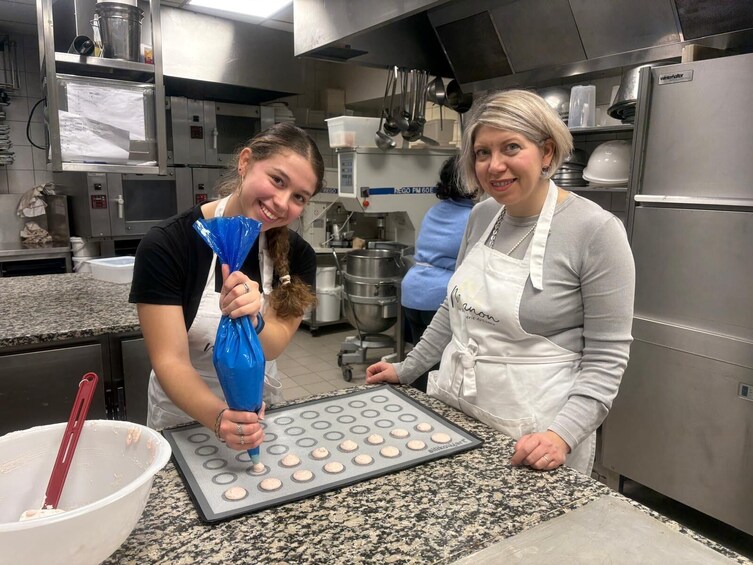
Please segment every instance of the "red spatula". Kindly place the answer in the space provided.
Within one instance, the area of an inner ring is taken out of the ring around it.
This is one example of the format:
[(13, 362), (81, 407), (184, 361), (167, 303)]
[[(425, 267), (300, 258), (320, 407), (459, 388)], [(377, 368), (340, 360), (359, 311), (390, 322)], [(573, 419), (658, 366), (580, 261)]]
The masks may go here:
[(98, 377), (95, 373), (91, 372), (84, 375), (80, 381), (77, 395), (74, 402), (73, 408), (62, 438), (60, 446), (46, 490), (44, 508), (57, 508), (63, 488), (79, 437), (83, 427), (98, 381)]

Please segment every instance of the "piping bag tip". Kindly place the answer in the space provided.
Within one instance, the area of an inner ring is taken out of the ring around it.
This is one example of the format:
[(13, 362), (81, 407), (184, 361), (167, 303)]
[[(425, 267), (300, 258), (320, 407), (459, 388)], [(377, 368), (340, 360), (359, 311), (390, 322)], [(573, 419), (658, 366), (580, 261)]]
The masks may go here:
[(255, 465), (259, 463), (260, 463), (260, 461), (259, 448), (255, 448), (247, 451), (249, 455), (251, 462)]

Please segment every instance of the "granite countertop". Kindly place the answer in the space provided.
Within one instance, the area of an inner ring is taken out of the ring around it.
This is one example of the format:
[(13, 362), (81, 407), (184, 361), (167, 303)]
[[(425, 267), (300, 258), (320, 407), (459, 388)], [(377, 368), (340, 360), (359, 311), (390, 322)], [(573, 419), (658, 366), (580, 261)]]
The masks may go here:
[(126, 333), (140, 330), (135, 304), (128, 304), (129, 284), (118, 284), (96, 280), (90, 274), (74, 273), (20, 277), (0, 277), (0, 348), (51, 342), (84, 337), (94, 337), (110, 333)]
[[(483, 447), (300, 501), (210, 526), (202, 523), (172, 461), (156, 476), (144, 514), (127, 540), (105, 563), (112, 564), (171, 563), (194, 564), (255, 563), (291, 564), (306, 563), (350, 564), (367, 563), (423, 563), (448, 564), (607, 495), (628, 500), (596, 481), (565, 467), (547, 473), (507, 464), (513, 449), (513, 440), (410, 387), (400, 389), (485, 441)], [(742, 564), (750, 561), (631, 501), (630, 503), (673, 529)], [(304, 399), (322, 398), (354, 390), (350, 389)]]

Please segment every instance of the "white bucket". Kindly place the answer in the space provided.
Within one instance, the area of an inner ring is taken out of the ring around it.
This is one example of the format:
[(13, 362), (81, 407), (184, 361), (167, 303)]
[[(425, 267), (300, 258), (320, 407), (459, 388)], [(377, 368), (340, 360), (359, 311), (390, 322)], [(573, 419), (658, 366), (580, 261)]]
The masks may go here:
[(316, 289), (331, 289), (335, 287), (336, 279), (336, 266), (328, 266), (326, 267), (317, 267), (316, 272)]
[(100, 256), (100, 244), (96, 241), (89, 241), (77, 236), (72, 236), (70, 239), (72, 253), (74, 257), (82, 257), (91, 258)]
[(318, 301), (316, 312), (316, 316), (317, 322), (332, 322), (340, 319), (341, 303), (341, 298), (342, 286), (337, 287), (323, 288), (317, 288), (316, 292)]

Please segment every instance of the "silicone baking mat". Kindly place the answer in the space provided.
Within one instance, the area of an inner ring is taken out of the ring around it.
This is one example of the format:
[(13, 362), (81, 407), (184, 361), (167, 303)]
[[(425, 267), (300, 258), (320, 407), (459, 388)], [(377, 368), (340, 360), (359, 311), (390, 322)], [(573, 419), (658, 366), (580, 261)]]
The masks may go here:
[(265, 470), (255, 474), (248, 453), (230, 450), (209, 431), (198, 423), (164, 430), (163, 434), (172, 446), (174, 459), (202, 520), (211, 523), (295, 501), (479, 447), (483, 441), (391, 386), (384, 385), (335, 397), (306, 402), (269, 411), (264, 418), (265, 438), (259, 453)]

